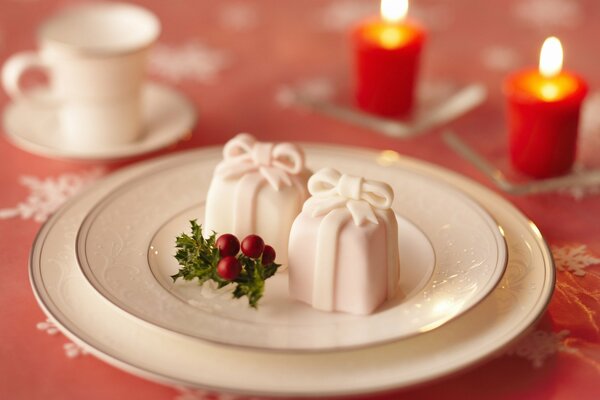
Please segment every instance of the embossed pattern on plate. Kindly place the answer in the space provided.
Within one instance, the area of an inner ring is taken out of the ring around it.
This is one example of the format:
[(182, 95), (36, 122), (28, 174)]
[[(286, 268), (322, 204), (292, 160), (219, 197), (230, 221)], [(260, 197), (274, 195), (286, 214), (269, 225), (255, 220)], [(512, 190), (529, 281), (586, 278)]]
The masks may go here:
[[(284, 324), (311, 333), (310, 325), (338, 323), (350, 317), (344, 314), (318, 312), (288, 296), (288, 273), (284, 269), (270, 279), (260, 304), (260, 312), (249, 310), (246, 299), (232, 300), (232, 287), (225, 287), (218, 290), (212, 281), (200, 287), (193, 281), (180, 281), (174, 284), (170, 276), (177, 272), (179, 266), (173, 255), (173, 238), (182, 232), (189, 230), (189, 221), (198, 217), (204, 210), (203, 205), (197, 204), (173, 217), (160, 227), (151, 242), (148, 251), (148, 262), (153, 275), (166, 290), (185, 303), (211, 314), (218, 313), (221, 319), (241, 320), (249, 320), (254, 324), (270, 325), (270, 330), (275, 326)], [(399, 285), (400, 291), (394, 299), (385, 304), (386, 308), (396, 307), (400, 303), (418, 294), (429, 280), (433, 272), (435, 260), (433, 250), (426, 236), (415, 226), (405, 219), (398, 217), (399, 237), (399, 250), (402, 255), (401, 263), (406, 266)], [(202, 223), (202, 215), (197, 222)]]
[[(141, 324), (109, 303), (90, 286), (77, 265), (74, 238), (84, 218), (97, 202), (120, 185), (133, 180), (141, 174), (159, 170), (173, 163), (216, 156), (218, 149), (212, 148), (166, 157), (125, 169), (105, 179), (58, 211), (41, 229), (33, 245), (30, 262), (30, 273), (33, 290), (41, 307), (65, 334), (92, 354), (120, 369), (154, 381), (220, 391), (263, 396), (309, 396), (352, 395), (409, 386), (450, 374), (496, 354), (534, 324), (546, 308), (553, 291), (555, 275), (551, 254), (536, 226), (504, 199), (482, 186), (441, 168), (405, 158), (387, 164), (390, 171), (412, 170), (441, 179), (462, 189), (486, 206), (505, 232), (509, 257), (506, 273), (494, 291), (469, 313), (431, 332), (383, 345), (348, 351), (301, 354), (252, 351), (223, 347)], [(368, 166), (377, 162), (378, 153), (339, 147), (309, 146), (310, 151), (333, 159), (350, 157)], [(232, 371), (238, 378), (231, 380)]]
[[(392, 299), (371, 316), (356, 316), (338, 313), (324, 313), (299, 303), (288, 301), (283, 277), (275, 278), (273, 297), (268, 291), (258, 311), (241, 305), (243, 300), (234, 300), (221, 296), (212, 296), (208, 301), (184, 302), (174, 296), (159, 283), (148, 266), (147, 253), (152, 238), (162, 225), (177, 214), (204, 199), (214, 167), (220, 156), (176, 164), (133, 181), (115, 191), (98, 205), (83, 222), (77, 241), (77, 254), (82, 271), (97, 291), (119, 307), (136, 317), (160, 327), (198, 338), (230, 345), (286, 351), (322, 351), (364, 346), (400, 339), (434, 329), (470, 309), (491, 292), (503, 274), (506, 264), (506, 249), (504, 239), (496, 223), (483, 208), (463, 193), (438, 180), (410, 170), (393, 170), (372, 163), (368, 166), (350, 158), (337, 158), (332, 166), (351, 174), (361, 174), (387, 182), (394, 188), (396, 194), (393, 209), (423, 232), (433, 247), (435, 265), (431, 279), (410, 297)], [(307, 152), (307, 165), (314, 170), (332, 164), (331, 158)], [(422, 263), (405, 262), (401, 253), (401, 269), (422, 268)]]

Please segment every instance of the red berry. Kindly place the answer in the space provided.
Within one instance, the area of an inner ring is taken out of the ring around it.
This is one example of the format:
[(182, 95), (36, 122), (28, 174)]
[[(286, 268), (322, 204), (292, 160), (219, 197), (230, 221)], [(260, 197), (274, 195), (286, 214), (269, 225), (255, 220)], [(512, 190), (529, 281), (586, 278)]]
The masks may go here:
[(235, 256), (226, 256), (220, 260), (217, 266), (217, 271), (218, 275), (227, 280), (233, 280), (238, 277), (242, 267), (240, 263)]
[(262, 264), (266, 266), (271, 264), (275, 261), (276, 255), (276, 253), (273, 247), (269, 245), (265, 245), (262, 255)]
[(251, 258), (259, 258), (264, 250), (264, 241), (260, 236), (256, 235), (247, 235), (243, 240), (241, 244), (241, 249), (244, 255)]
[(235, 235), (229, 234), (223, 234), (218, 238), (216, 242), (216, 246), (219, 250), (221, 256), (224, 257), (229, 256), (233, 256), (237, 255), (240, 249), (240, 245), (239, 241)]

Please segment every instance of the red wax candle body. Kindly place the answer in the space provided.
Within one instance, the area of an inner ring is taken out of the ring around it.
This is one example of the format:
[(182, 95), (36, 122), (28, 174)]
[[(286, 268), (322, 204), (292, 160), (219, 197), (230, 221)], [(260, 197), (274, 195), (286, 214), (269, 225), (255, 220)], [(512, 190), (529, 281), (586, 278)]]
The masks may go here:
[(399, 23), (388, 23), (381, 20), (371, 20), (360, 25), (353, 31), (352, 40), (354, 55), (355, 71), (356, 99), (358, 106), (366, 111), (385, 116), (398, 116), (408, 113), (412, 107), (419, 66), (419, 60), (425, 37), (425, 31), (417, 25), (406, 21)]
[(515, 168), (526, 174), (535, 178), (545, 178), (563, 174), (569, 171), (575, 161), (579, 118), (581, 104), (587, 92), (587, 86), (580, 78), (565, 72), (551, 78), (543, 77), (538, 71), (532, 70), (518, 73), (508, 78), (505, 84), (505, 91), (508, 101), (509, 146), (511, 161)]

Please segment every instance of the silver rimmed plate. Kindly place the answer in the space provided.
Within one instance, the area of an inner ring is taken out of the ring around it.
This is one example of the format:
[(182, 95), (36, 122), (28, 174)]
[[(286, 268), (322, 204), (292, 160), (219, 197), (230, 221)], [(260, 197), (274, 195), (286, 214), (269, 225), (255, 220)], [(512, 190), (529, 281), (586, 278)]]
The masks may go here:
[(117, 306), (134, 316), (162, 328), (197, 338), (229, 345), (288, 351), (325, 351), (364, 346), (400, 339), (434, 329), (470, 309), (491, 292), (503, 274), (507, 259), (505, 241), (497, 224), (487, 212), (468, 196), (439, 180), (408, 169), (397, 169), (391, 173), (389, 169), (369, 160), (363, 162), (343, 154), (335, 155), (307, 149), (307, 165), (313, 170), (332, 165), (344, 172), (380, 179), (390, 184), (397, 195), (393, 207), (399, 215), (399, 247), (401, 274), (399, 294), (368, 317), (318, 311), (288, 296), (288, 272), (281, 272), (267, 282), (267, 288), (258, 310), (248, 307), (246, 299), (233, 300), (228, 289), (218, 291), (208, 284), (200, 288), (193, 282), (172, 282), (169, 276), (177, 272), (178, 266), (174, 258), (176, 235), (189, 230), (189, 219), (203, 220), (204, 209), (200, 203), (204, 200), (214, 167), (221, 155), (182, 162), (147, 174), (124, 185), (98, 204), (84, 221), (77, 237), (77, 254), (82, 271), (96, 290)]
[(168, 167), (172, 164), (216, 156), (221, 151), (215, 148), (180, 154), (148, 162), (114, 174), (71, 202), (52, 217), (41, 230), (33, 245), (30, 263), (31, 283), (40, 306), (65, 334), (96, 356), (118, 368), (158, 382), (237, 393), (279, 396), (317, 396), (357, 394), (409, 386), (450, 374), (496, 354), (534, 324), (545, 309), (552, 294), (555, 276), (550, 252), (535, 225), (501, 197), (477, 184), (443, 169), (412, 160), (381, 157), (379, 153), (338, 147), (311, 147), (312, 151), (328, 154), (346, 155), (370, 163), (384, 162), (390, 172), (407, 169), (446, 181), (464, 191), (483, 204), (504, 230), (508, 248), (508, 266), (500, 284), (476, 307), (461, 317), (430, 332), (386, 344), (345, 351), (316, 353), (294, 353), (257, 351), (222, 346), (152, 327), (133, 318), (112, 305), (91, 287), (77, 265), (74, 238), (83, 220), (97, 202), (121, 185), (149, 172)]

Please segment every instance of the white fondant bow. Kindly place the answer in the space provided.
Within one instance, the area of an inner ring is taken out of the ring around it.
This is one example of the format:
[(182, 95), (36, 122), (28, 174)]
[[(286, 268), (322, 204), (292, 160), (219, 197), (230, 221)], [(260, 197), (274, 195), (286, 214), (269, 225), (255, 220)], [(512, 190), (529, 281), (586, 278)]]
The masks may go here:
[(277, 144), (257, 141), (252, 135), (242, 133), (230, 140), (224, 147), (223, 154), (224, 160), (217, 167), (215, 173), (225, 178), (237, 178), (249, 172), (258, 171), (271, 185), (278, 192), (282, 184), (291, 185), (290, 175), (296, 175), (304, 169), (304, 154), (299, 147), (290, 143), (281, 143)]
[(308, 189), (312, 197), (305, 202), (304, 207), (314, 217), (324, 215), (335, 209), (346, 207), (351, 213), (354, 222), (358, 227), (367, 221), (378, 224), (373, 208), (384, 210), (390, 208), (393, 201), (393, 191), (390, 186), (382, 182), (367, 180), (360, 177), (342, 174), (337, 170), (330, 168), (324, 168), (312, 175), (308, 182)]

